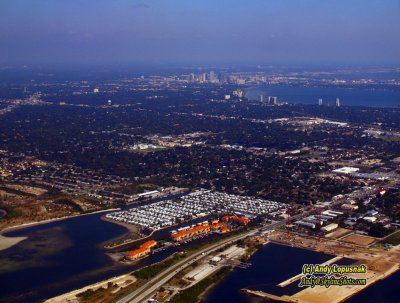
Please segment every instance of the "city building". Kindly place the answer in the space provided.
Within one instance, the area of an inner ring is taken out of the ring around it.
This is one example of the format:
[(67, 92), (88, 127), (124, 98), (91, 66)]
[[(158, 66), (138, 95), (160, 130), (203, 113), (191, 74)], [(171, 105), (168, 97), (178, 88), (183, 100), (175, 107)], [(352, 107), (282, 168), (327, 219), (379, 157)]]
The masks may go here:
[(240, 98), (244, 97), (244, 91), (240, 89), (235, 89), (237, 90), (233, 91), (233, 95), (236, 96)]
[(210, 71), (209, 76), (209, 81), (212, 83), (217, 83), (218, 81), (218, 79), (214, 71)]
[(276, 105), (278, 101), (278, 97), (274, 96), (269, 96), (268, 99), (268, 103), (272, 105)]

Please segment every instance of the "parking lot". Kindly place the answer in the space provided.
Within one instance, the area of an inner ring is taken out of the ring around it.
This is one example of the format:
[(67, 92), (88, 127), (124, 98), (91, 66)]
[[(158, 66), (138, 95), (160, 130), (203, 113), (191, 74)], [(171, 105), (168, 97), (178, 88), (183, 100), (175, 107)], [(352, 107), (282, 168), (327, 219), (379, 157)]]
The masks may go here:
[(107, 218), (118, 221), (133, 224), (145, 229), (155, 230), (173, 225), (193, 219), (213, 214), (217, 215), (230, 214), (234, 214), (246, 217), (251, 219), (259, 215), (271, 214), (286, 207), (285, 204), (267, 200), (243, 196), (233, 195), (201, 189), (186, 195), (179, 199), (167, 200), (127, 210), (110, 213), (106, 215)]

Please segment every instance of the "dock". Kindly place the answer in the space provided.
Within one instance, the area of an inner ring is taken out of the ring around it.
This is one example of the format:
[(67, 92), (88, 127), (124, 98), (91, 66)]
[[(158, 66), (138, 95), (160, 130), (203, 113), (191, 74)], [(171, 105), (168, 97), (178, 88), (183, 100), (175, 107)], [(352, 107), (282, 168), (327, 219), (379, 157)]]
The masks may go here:
[[(300, 279), (300, 278), (305, 274), (301, 273), (284, 281), (278, 284), (277, 286), (281, 287), (285, 287), (290, 284)], [(327, 265), (333, 264), (334, 263), (342, 259), (342, 257), (338, 256), (335, 257), (321, 264), (322, 266)]]

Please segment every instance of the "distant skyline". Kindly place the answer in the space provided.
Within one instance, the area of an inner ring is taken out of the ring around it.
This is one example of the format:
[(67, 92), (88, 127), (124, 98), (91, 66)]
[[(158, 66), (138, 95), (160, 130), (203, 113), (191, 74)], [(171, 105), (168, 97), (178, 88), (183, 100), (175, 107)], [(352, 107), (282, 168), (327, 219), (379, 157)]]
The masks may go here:
[(236, 62), (242, 63), (299, 64), (333, 64), (337, 63), (374, 64), (400, 63), (400, 0), (205, 0), (201, 1), (161, 0), (66, 0), (0, 0), (0, 65), (42, 65), (99, 64), (164, 64), (169, 63), (190, 64)]

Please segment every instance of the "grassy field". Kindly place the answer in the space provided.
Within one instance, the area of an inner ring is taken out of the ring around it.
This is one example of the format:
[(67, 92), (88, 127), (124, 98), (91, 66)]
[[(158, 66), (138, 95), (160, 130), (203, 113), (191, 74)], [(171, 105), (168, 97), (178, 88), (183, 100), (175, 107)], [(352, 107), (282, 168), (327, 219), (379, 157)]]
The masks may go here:
[(0, 209), (3, 209), (6, 213), (6, 215), (0, 219), (6, 220), (11, 219), (18, 217), (19, 217), (23, 214), (22, 213), (20, 210), (10, 207), (6, 205), (0, 204)]
[(181, 260), (185, 258), (187, 256), (184, 254), (176, 254), (171, 258), (169, 258), (164, 260), (160, 262), (141, 269), (137, 271), (136, 270), (133, 274), (137, 279), (148, 280), (154, 277), (161, 272), (166, 269), (170, 267)]

